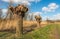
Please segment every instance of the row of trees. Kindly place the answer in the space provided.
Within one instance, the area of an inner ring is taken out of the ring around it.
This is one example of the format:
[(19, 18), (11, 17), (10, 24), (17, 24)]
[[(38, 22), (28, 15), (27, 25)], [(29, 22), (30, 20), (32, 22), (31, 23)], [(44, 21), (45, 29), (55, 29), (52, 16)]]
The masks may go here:
[[(34, 14), (32, 13), (28, 13), (28, 11), (25, 15), (24, 20), (34, 20)], [(5, 18), (3, 17), (8, 18), (10, 18), (10, 12), (9, 9), (6, 13), (5, 12), (6, 16), (3, 16), (2, 9), (0, 9), (0, 19)], [(12, 17), (12, 14), (11, 15)]]
[(36, 16), (41, 16), (39, 15), (34, 15), (34, 13), (26, 13), (24, 19), (25, 20), (30, 20), (31, 21), (36, 20), (35, 17)]

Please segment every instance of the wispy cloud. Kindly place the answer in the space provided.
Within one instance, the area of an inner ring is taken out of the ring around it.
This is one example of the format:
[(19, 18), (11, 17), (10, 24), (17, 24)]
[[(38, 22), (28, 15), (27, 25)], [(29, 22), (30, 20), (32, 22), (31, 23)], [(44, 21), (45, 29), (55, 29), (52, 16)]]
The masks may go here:
[[(40, 0), (12, 0), (13, 3), (17, 3), (17, 4), (21, 3), (22, 4), (31, 5), (31, 2), (37, 2), (35, 3), (42, 1)], [(5, 2), (10, 2), (10, 0), (1, 0)]]
[(60, 6), (55, 3), (50, 3), (47, 7), (43, 7), (42, 10), (44, 12), (53, 12), (58, 8), (60, 8), (58, 7)]
[(38, 15), (42, 14), (42, 12), (33, 12), (34, 15)]
[(60, 13), (59, 13), (55, 15), (54, 15), (49, 19), (53, 20), (60, 20)]
[(5, 18), (6, 16), (6, 12), (7, 14), (8, 9), (2, 9), (2, 18)]
[(9, 10), (6, 9), (2, 9), (2, 12), (5, 13)]
[(44, 15), (43, 20), (48, 20), (46, 19), (53, 20), (60, 20), (60, 13), (57, 13), (57, 14), (50, 16), (45, 16)]

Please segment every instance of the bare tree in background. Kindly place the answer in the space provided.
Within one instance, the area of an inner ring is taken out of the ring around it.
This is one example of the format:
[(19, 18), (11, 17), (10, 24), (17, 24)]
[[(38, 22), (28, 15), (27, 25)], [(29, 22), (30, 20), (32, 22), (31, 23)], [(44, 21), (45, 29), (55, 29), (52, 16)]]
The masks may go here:
[(12, 5), (13, 3), (13, 1), (11, 0), (9, 0), (8, 11), (7, 12), (6, 19), (12, 19), (13, 14), (12, 13), (10, 9), (9, 8), (14, 5)]
[(2, 9), (0, 9), (0, 20), (2, 17), (1, 18), (2, 15)]
[(41, 27), (41, 23), (42, 19), (40, 15), (36, 16), (35, 17), (35, 18), (38, 24), (38, 27)]
[(27, 20), (28, 14), (27, 12), (24, 17), (24, 20)]
[(30, 21), (34, 20), (33, 19), (33, 12), (30, 17)]
[(47, 20), (47, 24), (54, 23), (56, 22), (54, 20), (50, 20), (47, 18), (46, 22)]

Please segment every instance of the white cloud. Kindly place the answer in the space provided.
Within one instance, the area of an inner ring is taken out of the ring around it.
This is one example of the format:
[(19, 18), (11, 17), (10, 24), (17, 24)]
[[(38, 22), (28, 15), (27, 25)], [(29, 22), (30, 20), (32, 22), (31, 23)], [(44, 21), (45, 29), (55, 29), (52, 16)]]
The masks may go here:
[(57, 9), (59, 7), (56, 3), (52, 3), (48, 5), (49, 9)]
[(58, 7), (60, 6), (55, 3), (50, 3), (47, 7), (43, 7), (42, 10), (42, 11), (47, 12), (53, 12), (58, 8), (60, 8)]
[(46, 11), (50, 11), (48, 7), (44, 7), (43, 6), (42, 11), (48, 12)]
[(27, 5), (31, 5), (31, 3), (27, 1), (24, 1), (21, 3), (26, 5), (27, 3)]
[[(17, 3), (17, 4), (21, 3), (22, 4), (31, 5), (31, 2), (37, 2), (35, 3), (42, 1), (40, 0), (11, 0), (12, 1), (14, 2), (12, 3)], [(6, 0), (1, 0), (5, 2), (10, 2), (10, 0)]]
[(41, 12), (32, 12), (34, 13), (29, 13), (30, 17), (32, 14), (33, 16), (40, 15), (43, 13)]
[(7, 12), (7, 9), (2, 9), (2, 12), (5, 13)]
[(59, 13), (55, 15), (53, 15), (53, 19), (56, 20), (60, 20), (60, 13)]
[(34, 12), (33, 15), (38, 15), (42, 14), (42, 12)]
[(44, 16), (43, 18), (42, 16), (42, 20), (48, 20), (46, 19), (50, 17), (47, 16)]
[(2, 18), (5, 18), (6, 16), (6, 12), (7, 14), (8, 9), (2, 9)]
[[(60, 20), (60, 13), (59, 13), (57, 14), (56, 14), (50, 17), (47, 16), (49, 20)], [(45, 16), (45, 18), (46, 18), (46, 17)]]

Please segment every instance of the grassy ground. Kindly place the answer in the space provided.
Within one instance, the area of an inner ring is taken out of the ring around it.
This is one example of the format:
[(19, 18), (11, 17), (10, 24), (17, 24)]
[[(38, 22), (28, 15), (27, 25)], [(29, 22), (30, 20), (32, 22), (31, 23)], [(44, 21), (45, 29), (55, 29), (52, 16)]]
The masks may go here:
[[(58, 24), (49, 24), (51, 25), (47, 25), (47, 26), (33, 31), (23, 35), (23, 37), (19, 39), (60, 39), (60, 25)], [(0, 39), (15, 39), (14, 34), (15, 33), (5, 32), (0, 32)], [(16, 39), (18, 39), (17, 37)]]
[(24, 37), (24, 39), (60, 39), (59, 35), (60, 37), (60, 25), (54, 24), (50, 24), (52, 25), (47, 25), (47, 26), (39, 29), (31, 32), (31, 33), (26, 34)]

